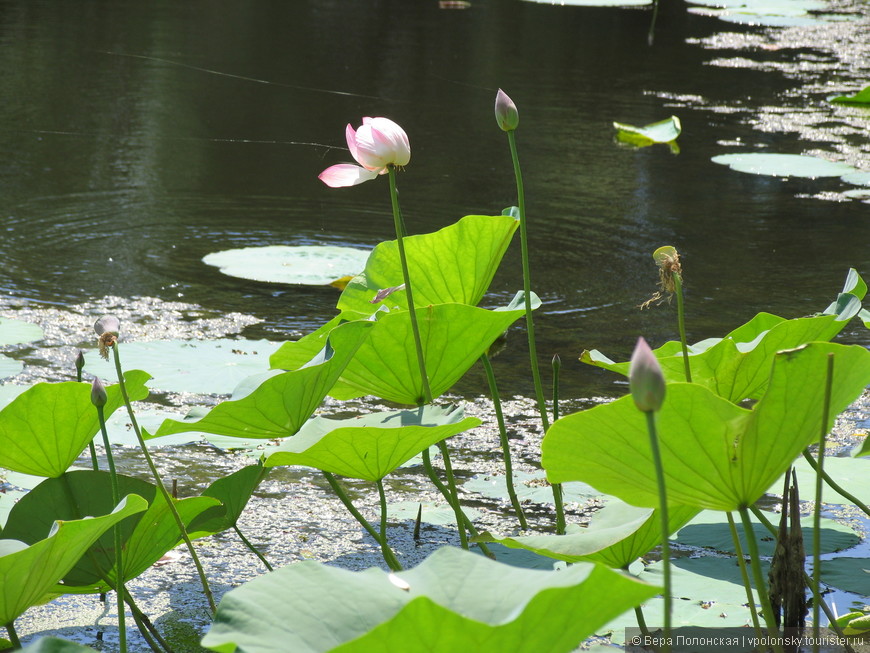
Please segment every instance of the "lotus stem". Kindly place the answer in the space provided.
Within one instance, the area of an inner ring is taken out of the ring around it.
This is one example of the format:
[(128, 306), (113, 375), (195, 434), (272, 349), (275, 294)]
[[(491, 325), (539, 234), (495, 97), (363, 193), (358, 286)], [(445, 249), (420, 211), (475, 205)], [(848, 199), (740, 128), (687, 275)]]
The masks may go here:
[(758, 638), (761, 639), (763, 635), (755, 607), (755, 600), (752, 591), (752, 587), (747, 569), (744, 555), (734, 519), (731, 511), (727, 511), (726, 514), (740, 570), (748, 601), (748, 606), (752, 620), (754, 629)]
[(405, 288), (417, 359), (421, 377), (424, 404), (431, 404), (433, 399), (426, 369), (422, 343), (416, 313), (416, 307), (414, 303), (412, 287), (404, 244), (404, 224), (400, 210), (396, 185), (396, 175), (395, 166), (389, 165), (388, 170), (390, 193), (396, 235)]
[[(820, 555), (821, 545), (821, 513), (823, 482), (824, 460), (827, 432), (827, 425), (829, 420), (834, 368), (834, 354), (829, 352), (827, 359), (826, 380), (822, 419), (817, 455), (818, 463), (815, 492), (815, 504), (813, 514), (813, 564), (812, 589), (814, 597), (819, 595), (820, 587), (821, 565)], [(818, 653), (819, 649), (820, 625), (820, 609), (818, 602), (813, 600), (813, 652)]]
[(245, 545), (264, 565), (270, 573), (274, 569), (265, 557), (244, 535), (237, 525), (234, 523), (233, 528), (240, 539)]
[(552, 359), (553, 379), (553, 422), (557, 421), (559, 418), (559, 379), (561, 367), (561, 360), (559, 355), (555, 354)]
[(684, 304), (682, 281), (681, 275), (676, 272), (673, 276), (675, 293), (677, 300), (678, 326), (682, 350), (686, 382), (692, 384), (692, 378), (685, 327)]
[[(126, 612), (124, 605), (124, 593), (125, 595), (122, 539), (120, 525), (116, 523), (113, 528), (115, 551), (115, 565), (116, 569), (115, 586), (118, 617), (119, 635), (119, 649), (121, 653), (127, 653)], [(96, 405), (104, 447), (106, 452), (110, 475), (112, 498), (113, 503), (116, 507), (120, 502), (120, 494), (116, 468), (110, 442), (106, 428), (104, 410), (104, 405)]]
[[(387, 532), (387, 505), (383, 483), (383, 479), (377, 479), (377, 485), (380, 507), (380, 543), (385, 561), (389, 558), (396, 559), (388, 543)], [(399, 565), (399, 570), (401, 569), (401, 565)]]
[(648, 44), (650, 46), (652, 46), (654, 42), (654, 37), (655, 27), (657, 20), (658, 13), (660, 0), (653, 0), (653, 13), (650, 25), (647, 36)]
[[(446, 487), (440, 480), (435, 472), (428, 449), (424, 449), (422, 455), (424, 467), (432, 482), (445, 498), (452, 507), (452, 497)], [(478, 536), (479, 532), (468, 517), (462, 511), (460, 506), (457, 518), (464, 524), (464, 528), (474, 537)], [(485, 555), (492, 559), (496, 559), (484, 542), (477, 542), (477, 544)], [(462, 534), (462, 528), (460, 527), (460, 534)], [(457, 510), (454, 508), (455, 515)]]
[(11, 621), (5, 625), (5, 626), (14, 650), (22, 649), (21, 643), (19, 639), (13, 623)]
[(648, 628), (642, 609), (643, 608), (639, 605), (634, 608), (634, 610), (639, 629), (644, 636), (648, 638), (651, 634)]
[(500, 441), (503, 453), (507, 489), (510, 500), (519, 521), (522, 530), (528, 530), (528, 524), (515, 490), (513, 477), (512, 456), (507, 434), (499, 393), (493, 369), (488, 354), (484, 353), (481, 358), (487, 378), (493, 402), (494, 410), (498, 424)]
[(132, 407), (126, 387), (121, 365), (119, 351), (119, 345), (116, 341), (112, 347), (115, 367), (123, 399), (141, 450), (154, 479), (159, 492), (163, 497), (175, 520), (181, 536), (185, 543), (194, 563), (212, 614), (216, 613), (216, 604), (202, 565), (172, 498), (166, 489), (146, 445)]
[(374, 528), (356, 508), (349, 497), (333, 474), (327, 471), (321, 470), (327, 481), (332, 489), (348, 510), (375, 540), (381, 548), (384, 559), (391, 571), (401, 571), (402, 567), (389, 547), (385, 545), (380, 533)]
[[(820, 594), (814, 591), (812, 580), (805, 570), (803, 573), (806, 586), (810, 588), (813, 593), (813, 601), (819, 605), (829, 621), (829, 625), (837, 634), (847, 653), (856, 653), (853, 647), (850, 646), (846, 637), (841, 628), (837, 623), (837, 618)], [(769, 521), (761, 510), (754, 506), (750, 509), (756, 517), (768, 530), (772, 535), (777, 536), (777, 530)]]
[(465, 515), (462, 510), (458, 495), (458, 490), (456, 486), (449, 451), (445, 443), (441, 440), (437, 445), (442, 456), (447, 483), (447, 487), (450, 493), (451, 503), (456, 517), (461, 547), (467, 550), (468, 546), (467, 535), (464, 520)]
[(749, 552), (753, 577), (769, 636), (771, 636), (774, 643), (772, 647), (776, 653), (783, 653), (779, 635), (779, 630), (775, 620), (773, 612), (762, 571), (759, 553), (752, 524), (749, 515), (749, 509), (743, 505), (739, 510)]
[[(525, 312), (530, 362), (538, 409), (544, 433), (549, 429), (549, 423), (537, 357), (535, 331), (531, 302), (531, 282), (529, 256), (528, 234), (523, 181), (517, 150), (514, 130), (508, 130), (507, 134), (516, 182), (518, 206), (520, 217), (521, 249), (525, 303)], [(552, 485), (556, 515), (556, 529), (558, 534), (565, 534), (565, 520), (562, 499), (561, 487)]]
[(141, 634), (148, 644), (151, 649), (156, 653), (172, 653), (172, 649), (157, 630), (146, 614), (139, 609), (132, 596), (125, 588), (125, 594), (124, 598), (131, 612)]
[[(95, 446), (92, 439), (88, 444), (89, 452), (93, 471), (99, 471), (99, 465)], [(82, 372), (84, 364), (84, 358), (83, 354), (80, 350), (75, 362), (76, 372), (76, 379), (80, 384), (82, 381)]]
[(656, 475), (659, 500), (659, 508), (662, 538), (661, 543), (661, 552), (663, 564), (664, 597), (664, 605), (663, 644), (661, 650), (665, 653), (670, 652), (672, 609), (672, 593), (671, 570), (669, 539), (669, 523), (667, 499), (665, 479), (658, 440), (655, 416), (655, 411), (644, 411), (647, 423), (647, 427)]

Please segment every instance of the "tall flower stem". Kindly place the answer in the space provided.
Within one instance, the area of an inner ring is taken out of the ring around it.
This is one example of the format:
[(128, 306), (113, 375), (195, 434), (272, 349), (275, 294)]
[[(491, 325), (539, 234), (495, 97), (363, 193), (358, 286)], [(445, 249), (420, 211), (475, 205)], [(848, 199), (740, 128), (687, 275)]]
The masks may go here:
[(416, 355), (420, 372), (423, 396), (422, 403), (429, 404), (433, 399), (425, 364), (425, 360), (413, 296), (413, 292), (404, 244), (404, 235), (405, 231), (398, 200), (398, 192), (396, 186), (396, 173), (395, 166), (389, 165), (388, 170), (391, 202), (398, 249), (403, 275), (410, 319), (414, 340)]
[(743, 551), (739, 538), (732, 512), (728, 511), (726, 514), (733, 542), (735, 547), (735, 551), (743, 582), (747, 596), (747, 604), (749, 608), (751, 617), (756, 634), (759, 639), (763, 636), (755, 607), (755, 601)]
[[(812, 591), (814, 596), (818, 596), (820, 589), (821, 563), (820, 557), (821, 545), (821, 514), (823, 479), (821, 474), (824, 470), (824, 460), (827, 432), (827, 426), (829, 418), (833, 378), (834, 360), (833, 352), (827, 356), (827, 369), (822, 421), (817, 454), (818, 463), (815, 492), (815, 505), (813, 515), (813, 562)], [(814, 599), (813, 604), (813, 652), (817, 653), (819, 649), (820, 625), (820, 607)]]
[[(523, 180), (517, 150), (515, 134), (515, 130), (508, 130), (507, 134), (513, 165), (517, 191), (517, 198), (520, 217), (521, 249), (525, 303), (525, 312), (530, 362), (538, 409), (544, 433), (549, 429), (549, 419), (547, 413), (537, 357), (535, 331), (531, 302), (531, 282), (529, 258), (528, 232), (526, 214)], [(562, 502), (561, 486), (553, 484), (553, 491), (556, 514), (556, 529), (558, 534), (563, 534), (565, 530), (565, 522), (564, 509)]]
[(779, 638), (779, 630), (775, 620), (772, 607), (761, 568), (761, 563), (755, 535), (747, 507), (743, 506), (740, 510), (741, 519), (750, 557), (752, 574), (757, 593), (762, 607), (762, 611), (769, 635), (773, 641), (773, 648), (776, 653), (784, 653)]
[(515, 490), (513, 476), (512, 458), (498, 389), (494, 372), (488, 354), (484, 353), (481, 359), (487, 378), (493, 403), (494, 410), (498, 424), (500, 441), (503, 453), (507, 491), (512, 505), (516, 513), (522, 530), (528, 530), (528, 524)]
[(682, 350), (686, 382), (691, 383), (692, 379), (688, 348), (686, 336), (684, 310), (684, 301), (681, 275), (677, 273), (673, 275), (674, 287), (677, 300), (678, 326)]
[[(115, 585), (116, 594), (119, 632), (119, 651), (123, 653), (127, 652), (126, 613), (124, 599), (125, 594), (122, 540), (120, 525), (116, 524), (113, 529), (115, 552), (115, 566), (116, 570)], [(104, 405), (96, 405), (103, 442), (106, 452), (110, 475), (112, 498), (113, 503), (116, 507), (120, 502), (120, 494), (116, 468), (112, 451), (106, 428), (104, 410)]]
[[(79, 351), (75, 361), (76, 373), (76, 379), (78, 383), (82, 382), (82, 372), (85, 362), (83, 353)], [(95, 446), (92, 439), (88, 444), (89, 452), (93, 471), (99, 471), (99, 466)]]
[(403, 569), (401, 565), (381, 535), (365, 518), (353, 504), (350, 498), (338, 482), (334, 475), (329, 472), (321, 471), (332, 489), (348, 510), (371, 536), (376, 540), (381, 548), (385, 562), (392, 571), (398, 571)]
[(212, 614), (216, 613), (216, 604), (202, 565), (172, 498), (164, 485), (145, 443), (128, 395), (120, 361), (119, 345), (116, 341), (112, 347), (115, 366), (121, 392), (133, 429), (146, 462), (155, 480), (155, 484), (166, 503), (176, 522), (179, 532), (187, 547), (197, 571)]
[(669, 539), (669, 523), (667, 499), (665, 479), (659, 446), (655, 416), (655, 411), (644, 411), (656, 475), (659, 500), (659, 509), (661, 524), (661, 551), (663, 566), (664, 593), (663, 595), (664, 603), (663, 644), (662, 649), (663, 653), (668, 653), (670, 649), (671, 631), (672, 597), (671, 569)]

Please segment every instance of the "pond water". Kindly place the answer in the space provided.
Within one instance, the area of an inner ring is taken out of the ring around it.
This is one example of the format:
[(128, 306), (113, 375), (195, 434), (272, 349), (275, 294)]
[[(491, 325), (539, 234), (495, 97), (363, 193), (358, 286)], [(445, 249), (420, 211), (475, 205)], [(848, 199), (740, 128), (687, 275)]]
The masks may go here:
[[(558, 352), (563, 360), (563, 391), (568, 398), (614, 393), (613, 378), (576, 362), (584, 347), (626, 357), (639, 334), (656, 344), (676, 336), (673, 305), (640, 312), (636, 307), (655, 290), (656, 272), (650, 255), (659, 245), (674, 244), (683, 256), (690, 340), (722, 335), (763, 309), (792, 318), (823, 309), (837, 294), (850, 266), (870, 275), (870, 207), (841, 193), (851, 187), (838, 179), (787, 179), (741, 173), (710, 161), (713, 156), (737, 152), (810, 153), (870, 170), (866, 136), (870, 111), (827, 104), (827, 94), (858, 91), (869, 80), (865, 18), (848, 6), (831, 6), (849, 19), (787, 28), (746, 27), (687, 12), (684, 3), (663, 2), (652, 47), (646, 42), (651, 12), (641, 9), (569, 7), (501, 0), (476, 0), (465, 10), (434, 2), (342, 2), (335, 0), (251, 3), (50, 2), (0, 2), (0, 72), (5, 97), (0, 110), (2, 210), (0, 308), (63, 308), (107, 296), (144, 297), (193, 304), (210, 313), (239, 312), (261, 320), (242, 335), (281, 340), (312, 330), (334, 315), (336, 289), (269, 284), (227, 277), (200, 261), (209, 252), (244, 246), (330, 244), (370, 247), (392, 235), (386, 179), (349, 189), (328, 190), (316, 177), (324, 167), (348, 159), (343, 128), (366, 115), (388, 115), (407, 129), (412, 147), (412, 161), (398, 180), (410, 233), (433, 231), (469, 213), (496, 214), (516, 201), (508, 147), (491, 114), (496, 88), (503, 87), (518, 104), (522, 121), (517, 136), (527, 189), (533, 287), (545, 302), (536, 319), (542, 365)], [(633, 151), (613, 143), (612, 120), (643, 126), (675, 114), (683, 121), (679, 156), (663, 145)], [(504, 393), (531, 395), (520, 325), (509, 347), (496, 362)], [(518, 241), (510, 251), (484, 303), (505, 303), (521, 285)], [(475, 372), (456, 391), (475, 396), (486, 386)], [(867, 330), (856, 323), (843, 336), (846, 342), (870, 343)]]

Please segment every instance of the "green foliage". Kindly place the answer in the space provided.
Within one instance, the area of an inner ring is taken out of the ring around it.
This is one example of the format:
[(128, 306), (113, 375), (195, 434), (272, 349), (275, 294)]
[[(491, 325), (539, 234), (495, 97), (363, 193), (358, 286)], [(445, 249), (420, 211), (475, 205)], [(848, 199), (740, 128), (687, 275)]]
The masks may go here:
[(529, 650), (531, 640), (537, 653), (571, 652), (586, 636), (618, 614), (660, 590), (600, 566), (578, 565), (556, 572), (515, 568), (447, 546), (435, 552), (415, 569), (388, 575), (376, 568), (356, 573), (307, 561), (274, 571), (226, 594), (203, 645), (211, 650), (228, 653), (237, 650), (291, 650), (302, 653), (378, 651), (382, 653), (451, 653), (465, 650), (480, 653), (509, 653)]
[(844, 95), (832, 96), (827, 99), (831, 102), (838, 104), (843, 104), (866, 105), (870, 104), (870, 86), (866, 86), (861, 90), (851, 95)]
[(621, 143), (635, 147), (646, 147), (658, 143), (668, 144), (674, 153), (680, 152), (675, 140), (681, 135), (681, 122), (677, 116), (672, 116), (667, 119), (641, 127), (631, 125), (617, 122), (612, 123), (616, 131), (616, 140)]
[[(39, 383), (19, 395), (0, 412), (0, 467), (28, 474), (57, 478), (68, 469), (98, 432), (99, 424), (97, 413), (91, 401), (91, 387), (90, 383), (65, 382), (61, 383)], [(145, 372), (134, 370), (124, 375), (131, 400), (141, 400), (149, 395), (145, 384), (151, 377)], [(123, 404), (119, 386), (113, 385), (107, 389), (109, 399), (103, 411), (107, 417)]]
[(9, 624), (31, 606), (42, 602), (54, 584), (69, 572), (86, 550), (116, 523), (145, 509), (147, 505), (143, 498), (135, 495), (125, 497), (117, 507), (111, 506), (108, 514), (97, 517), (51, 522), (51, 527), (31, 542), (12, 539), (6, 532), (0, 542), (0, 586), (3, 590), (0, 594), (0, 623)]
[(342, 420), (336, 420), (319, 417), (311, 421), (294, 437), (272, 449), (266, 449), (266, 467), (282, 465), (304, 465), (340, 475), (374, 482), (383, 478), (405, 462), (433, 444), (481, 424), (481, 419), (464, 416), (464, 410), (456, 406), (444, 407), (424, 406), (416, 409), (378, 413)]
[[(810, 443), (815, 441), (823, 426), (829, 430), (835, 417), (870, 383), (870, 351), (862, 347), (815, 343), (776, 354), (770, 380), (763, 395), (752, 410), (741, 408), (695, 384), (669, 383), (664, 405), (657, 417), (669, 502), (726, 511), (752, 505)], [(644, 416), (636, 410), (629, 396), (558, 420), (544, 437), (542, 463), (551, 482), (580, 480), (635, 505), (656, 507), (658, 496)], [(822, 424), (827, 354), (835, 354), (831, 414), (826, 425)]]

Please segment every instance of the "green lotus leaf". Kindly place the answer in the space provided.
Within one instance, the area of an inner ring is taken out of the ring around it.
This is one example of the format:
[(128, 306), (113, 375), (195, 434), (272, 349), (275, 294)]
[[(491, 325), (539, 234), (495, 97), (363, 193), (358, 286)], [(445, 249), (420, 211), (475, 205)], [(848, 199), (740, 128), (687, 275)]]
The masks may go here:
[[(813, 342), (801, 348), (777, 353), (766, 391), (752, 410), (741, 408), (696, 384), (668, 383), (664, 406), (656, 416), (669, 502), (726, 511), (752, 505), (788, 467), (805, 447), (816, 440), (823, 427), (830, 430), (836, 415), (858, 396), (870, 381), (870, 351), (862, 347)], [(613, 494), (634, 505), (656, 507), (659, 501), (645, 415), (636, 409), (630, 395), (616, 401), (564, 417), (553, 424), (542, 442), (542, 463), (551, 482), (584, 481), (606, 493)], [(828, 423), (822, 424), (828, 354), (834, 355), (833, 385)]]
[(358, 274), (362, 270), (370, 250), (332, 245), (313, 245), (291, 246), (275, 245), (232, 249), (211, 253), (202, 258), (203, 262), (219, 268), (224, 275), (258, 281), (310, 285), (328, 285), (342, 277)]
[(343, 370), (373, 329), (374, 322), (357, 321), (338, 326), (330, 331), (325, 346), (302, 367), (268, 378), (253, 391), (241, 398), (220, 403), (204, 417), (196, 421), (166, 420), (157, 431), (156, 437), (182, 432), (193, 431), (249, 439), (271, 439), (291, 436), (304, 424), (333, 386)]
[[(530, 472), (516, 471), (513, 474), (514, 485), (517, 498), (521, 503), (529, 501), (542, 504), (553, 503), (554, 499), (552, 489), (543, 471)], [(510, 500), (505, 475), (479, 475), (463, 483), (463, 489), (470, 492), (476, 492), (488, 498)], [(565, 503), (572, 502), (584, 503), (590, 500), (602, 498), (601, 492), (584, 483), (573, 482), (562, 484), (562, 498)]]
[[(226, 339), (204, 340), (176, 340), (126, 343), (121, 345), (120, 356), (125, 368), (147, 369), (153, 376), (153, 387), (162, 391), (184, 393), (230, 394), (241, 380), (268, 367), (268, 358), (278, 348), (278, 344), (264, 340), (254, 341)], [(86, 361), (85, 371), (105, 379), (115, 378), (114, 363), (90, 355)]]
[(50, 528), (44, 530), (41, 536), (30, 544), (4, 536), (0, 541), (0, 586), (3, 590), (0, 594), (0, 623), (9, 624), (31, 606), (42, 602), (48, 592), (79, 560), (94, 543), (116, 523), (147, 508), (147, 503), (143, 498), (135, 495), (128, 495), (109, 514), (74, 520), (52, 521)]
[(612, 123), (617, 132), (616, 139), (620, 142), (637, 147), (644, 147), (658, 143), (672, 143), (678, 138), (681, 132), (681, 123), (678, 117), (672, 116), (667, 119), (641, 127), (617, 122)]
[(591, 632), (628, 608), (657, 593), (660, 589), (601, 566), (579, 564), (556, 572), (515, 568), (453, 547), (443, 547), (413, 569), (389, 575), (378, 569), (354, 572), (306, 561), (285, 567), (228, 592), (222, 600), (213, 625), (202, 641), (205, 647), (217, 652), (287, 650), (297, 653), (341, 652), (418, 653), (453, 653), (464, 650), (479, 653), (517, 653), (528, 650), (533, 635), (535, 653), (557, 653), (573, 651)]
[(44, 336), (43, 330), (37, 325), (22, 321), (0, 317), (0, 346), (5, 345), (25, 343), (41, 340)]
[[(568, 562), (599, 562), (614, 568), (626, 568), (661, 542), (660, 518), (656, 510), (632, 506), (612, 497), (592, 518), (587, 528), (572, 523), (567, 527), (565, 535), (537, 535), (502, 537), (492, 533), (484, 533), (473, 539), (477, 542), (496, 542), (512, 548), (525, 549), (552, 558)], [(678, 530), (698, 513), (698, 509), (688, 506), (669, 506), (670, 532)]]
[[(759, 398), (764, 390), (773, 357), (780, 350), (793, 348), (809, 342), (830, 340), (843, 329), (848, 321), (857, 314), (867, 290), (866, 284), (853, 268), (848, 274), (843, 291), (833, 303), (819, 316), (787, 320), (767, 313), (760, 313), (751, 320), (720, 339), (708, 339), (688, 346), (693, 382), (705, 386), (717, 394), (735, 403), (747, 398)], [(678, 341), (670, 341), (653, 351), (661, 365), (667, 381), (685, 381), (685, 373), (681, 345)], [(628, 376), (629, 362), (616, 363), (597, 350), (583, 352), (580, 361)]]
[(832, 96), (828, 98), (828, 101), (839, 104), (847, 104), (870, 105), (870, 86), (866, 86), (861, 90), (852, 95), (844, 95)]
[[(470, 215), (436, 232), (405, 237), (403, 241), (416, 305), (422, 308), (431, 304), (455, 303), (477, 305), (484, 295), (519, 224), (512, 216), (490, 216)], [(350, 281), (338, 301), (337, 307), (341, 312), (348, 311), (369, 314), (374, 311), (373, 301), (380, 291), (402, 286), (404, 279), (396, 240), (381, 243), (374, 248), (362, 274)], [(390, 307), (408, 308), (406, 294), (403, 289), (392, 293), (380, 304)]]
[[(419, 510), (421, 523), (443, 526), (452, 524), (456, 524), (456, 513), (449, 504), (414, 501), (404, 501), (388, 504), (388, 519), (395, 522), (409, 520), (416, 523)], [(481, 517), (481, 513), (477, 510), (463, 506), (463, 512), (472, 522)]]
[[(508, 306), (492, 311), (464, 304), (441, 304), (416, 309), (427, 373), (433, 398), (449, 390), (512, 323), (524, 315), (523, 295), (520, 291)], [(361, 346), (329, 394), (337, 399), (346, 400), (371, 394), (386, 400), (402, 404), (417, 405), (423, 403), (424, 396), (408, 311), (399, 310), (379, 314), (369, 339)], [(540, 306), (540, 300), (533, 295), (533, 307)]]
[[(32, 544), (45, 537), (55, 519), (68, 520), (79, 519), (86, 515), (102, 514), (111, 509), (111, 480), (109, 472), (82, 470), (45, 480), (20, 499), (10, 512), (3, 536)], [(120, 525), (124, 552), (124, 580), (131, 580), (146, 570), (182, 540), (173, 516), (154, 485), (128, 476), (118, 475), (119, 490), (122, 495), (135, 494), (145, 501), (142, 514), (123, 521)], [(86, 556), (81, 557), (64, 575), (64, 584), (54, 588), (54, 594), (106, 592), (114, 586), (115, 570), (114, 534), (107, 532), (95, 542)], [(174, 501), (184, 524), (189, 524), (196, 516), (220, 502), (210, 497), (192, 497)], [(191, 537), (204, 536), (210, 532), (190, 532)]]
[(0, 379), (12, 377), (20, 373), (23, 368), (23, 363), (20, 361), (12, 359), (6, 356), (0, 355)]
[(53, 637), (41, 637), (29, 645), (21, 649), (30, 653), (92, 653), (94, 649), (74, 642)]
[(479, 425), (482, 421), (477, 418), (465, 417), (463, 409), (457, 406), (440, 407), (429, 405), (415, 409), (377, 413), (355, 418), (336, 420), (320, 417), (311, 420), (292, 438), (265, 452), (267, 467), (282, 465), (304, 465), (352, 478), (374, 481), (382, 479), (406, 461), (430, 446), (456, 434)]
[[(870, 460), (859, 458), (850, 458), (826, 456), (824, 462), (824, 470), (836, 481), (839, 486), (862, 502), (866, 505), (870, 504)], [(815, 488), (816, 472), (804, 458), (800, 458), (792, 465), (797, 475), (799, 487), (804, 488)], [(851, 505), (852, 501), (843, 497), (824, 483), (822, 489), (822, 495), (823, 503)], [(783, 479), (778, 479), (768, 491), (774, 494), (781, 494), (783, 485)], [(804, 494), (808, 494), (809, 490), (804, 489)]]
[(580, 6), (603, 7), (618, 7), (641, 6), (652, 5), (652, 0), (526, 0), (532, 2), (562, 6)]
[[(98, 414), (91, 401), (91, 387), (90, 383), (64, 382), (60, 383), (39, 383), (19, 395), (0, 412), (0, 467), (38, 476), (58, 477), (68, 469), (99, 430)], [(124, 373), (127, 390), (131, 400), (140, 400), (149, 396), (145, 384), (151, 377), (138, 369)], [(108, 400), (103, 412), (107, 417), (124, 404), (119, 385), (112, 385), (107, 388)]]
[(857, 172), (855, 168), (843, 163), (834, 162), (812, 156), (804, 155), (753, 153), (741, 153), (713, 156), (712, 161), (720, 164), (727, 165), (732, 169), (740, 172), (781, 177), (800, 177), (804, 178), (837, 177)]
[(821, 569), (822, 581), (844, 591), (855, 593), (863, 597), (870, 597), (870, 560), (865, 557), (839, 557), (821, 562)]
[(214, 506), (197, 516), (191, 523), (189, 527), (191, 531), (196, 532), (216, 533), (234, 527), (248, 503), (253, 493), (268, 473), (267, 469), (260, 464), (246, 466), (228, 476), (219, 478), (203, 491), (202, 496), (212, 497), (217, 499), (221, 502), (221, 506)]

